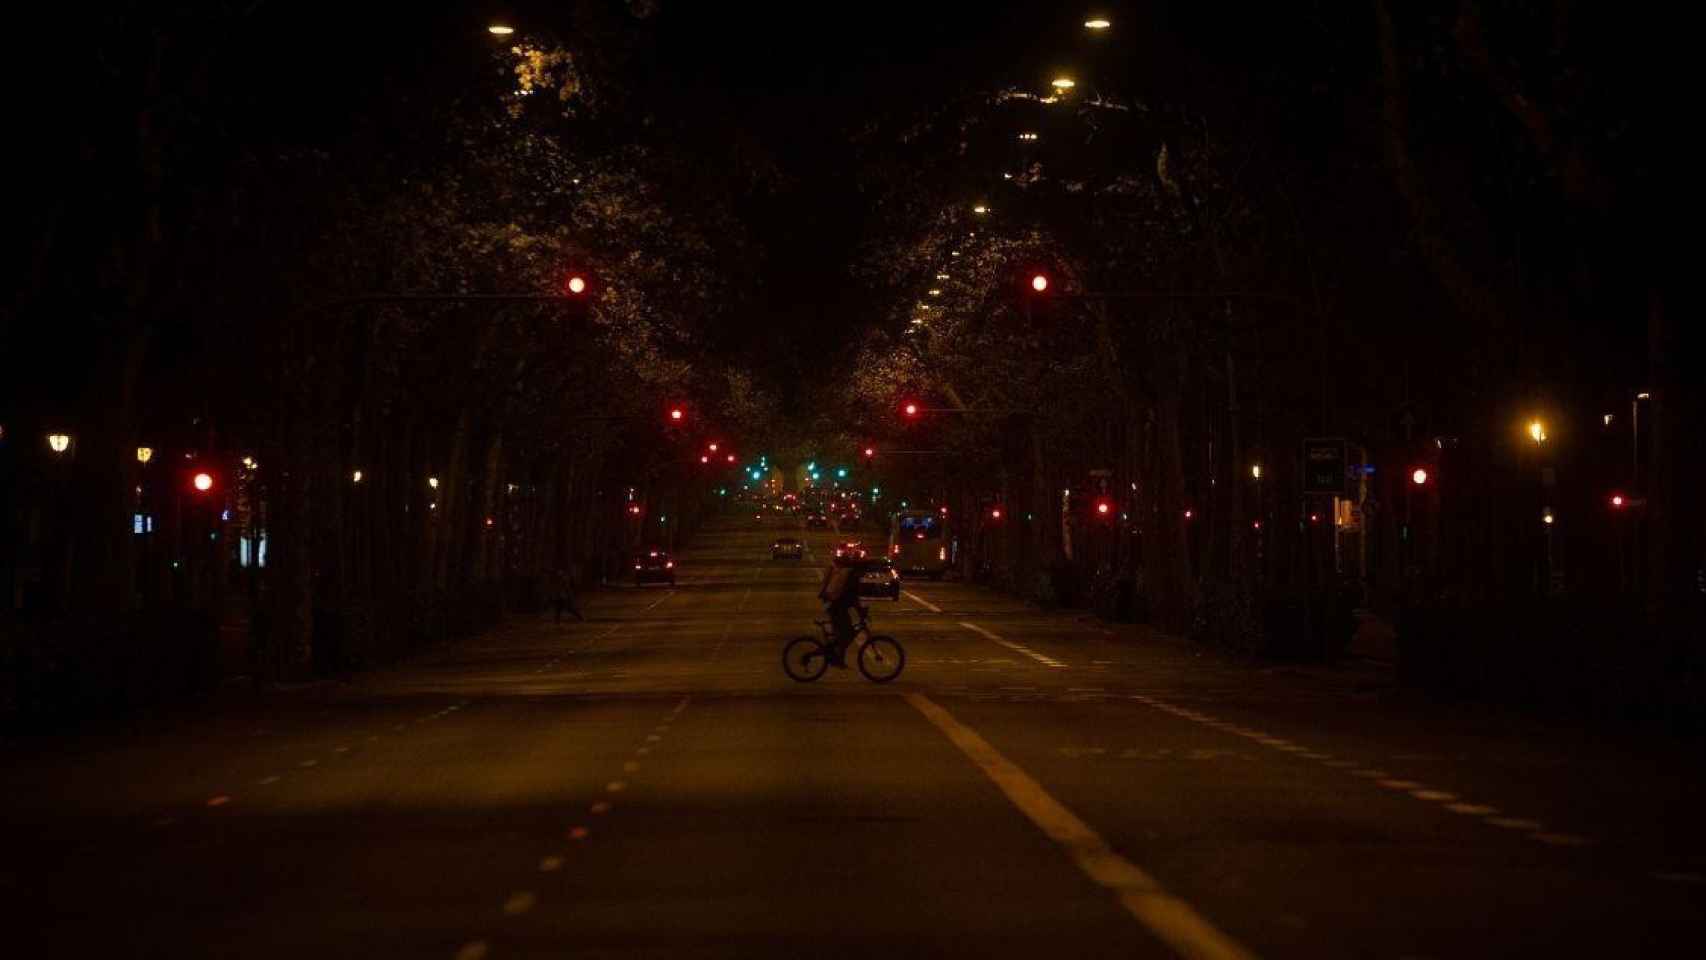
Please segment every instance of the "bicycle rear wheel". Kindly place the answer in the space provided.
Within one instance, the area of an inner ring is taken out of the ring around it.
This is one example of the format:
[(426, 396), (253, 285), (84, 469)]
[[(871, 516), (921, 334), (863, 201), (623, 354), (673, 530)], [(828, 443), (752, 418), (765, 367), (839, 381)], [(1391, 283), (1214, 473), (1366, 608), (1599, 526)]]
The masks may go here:
[(891, 637), (879, 635), (872, 636), (861, 646), (858, 658), (858, 665), (861, 673), (872, 682), (881, 683), (892, 681), (900, 675), (905, 666), (905, 652), (898, 642)]
[(798, 682), (811, 682), (821, 677), (828, 667), (828, 658), (823, 645), (818, 639), (807, 636), (800, 636), (790, 641), (784, 648), (782, 659), (783, 671), (792, 679)]

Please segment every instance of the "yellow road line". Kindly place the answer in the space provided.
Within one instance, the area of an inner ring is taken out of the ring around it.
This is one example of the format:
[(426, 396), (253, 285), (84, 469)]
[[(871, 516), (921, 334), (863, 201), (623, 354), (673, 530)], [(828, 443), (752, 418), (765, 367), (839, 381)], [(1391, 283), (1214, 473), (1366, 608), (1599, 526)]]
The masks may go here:
[(1064, 848), (1090, 880), (1114, 892), (1121, 905), (1157, 937), (1181, 956), (1214, 960), (1245, 960), (1254, 956), (1206, 920), (1185, 901), (1167, 892), (1155, 879), (1111, 848), (1096, 831), (1053, 797), (1039, 783), (970, 728), (960, 723), (948, 711), (921, 694), (907, 693), (906, 699), (991, 779), (1020, 811), (1051, 839)]

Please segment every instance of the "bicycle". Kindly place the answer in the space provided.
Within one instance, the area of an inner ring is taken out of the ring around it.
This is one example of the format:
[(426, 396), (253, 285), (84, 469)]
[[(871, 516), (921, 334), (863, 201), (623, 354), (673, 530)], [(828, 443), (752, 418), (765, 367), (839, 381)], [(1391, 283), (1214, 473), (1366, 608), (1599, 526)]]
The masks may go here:
[[(860, 616), (854, 627), (851, 643), (858, 645), (857, 663), (859, 671), (873, 683), (886, 683), (898, 677), (905, 666), (905, 650), (894, 638), (884, 635), (874, 635), (870, 632), (867, 612), (861, 607)], [(813, 620), (822, 637), (801, 636), (789, 641), (784, 648), (782, 660), (784, 672), (796, 682), (812, 682), (822, 676), (830, 664), (830, 653), (835, 643), (832, 623), (827, 620)], [(864, 642), (859, 641), (860, 633), (864, 633)]]

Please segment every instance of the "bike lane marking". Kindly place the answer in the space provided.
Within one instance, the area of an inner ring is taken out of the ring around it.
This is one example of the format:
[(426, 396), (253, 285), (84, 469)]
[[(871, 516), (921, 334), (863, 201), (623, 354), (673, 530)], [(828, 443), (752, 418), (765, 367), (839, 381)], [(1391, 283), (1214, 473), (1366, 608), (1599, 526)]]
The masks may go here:
[(1202, 917), (1188, 902), (1166, 891), (1153, 877), (1114, 850), (1094, 829), (1052, 796), (1043, 786), (975, 732), (921, 693), (907, 693), (904, 698), (968, 757), (1038, 829), (1063, 848), (1092, 881), (1114, 892), (1123, 907), (1158, 938), (1183, 956), (1224, 960), (1244, 960), (1254, 955)]
[(970, 622), (959, 622), (960, 626), (977, 633), (1001, 645), (1030, 657), (1046, 666), (1053, 668), (1066, 668), (1068, 664), (1035, 651), (1023, 645), (1007, 640), (988, 630)]
[(920, 596), (910, 591), (902, 590), (903, 594), (910, 599), (932, 612), (939, 614), (943, 612), (941, 608), (926, 600)]

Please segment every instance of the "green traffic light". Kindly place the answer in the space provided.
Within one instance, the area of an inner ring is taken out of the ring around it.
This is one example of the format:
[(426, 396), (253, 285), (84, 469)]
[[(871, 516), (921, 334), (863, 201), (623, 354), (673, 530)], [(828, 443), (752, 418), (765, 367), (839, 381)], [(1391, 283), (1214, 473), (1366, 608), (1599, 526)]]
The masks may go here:
[(836, 472), (838, 477), (843, 478), (847, 476), (847, 468), (838, 468)]

